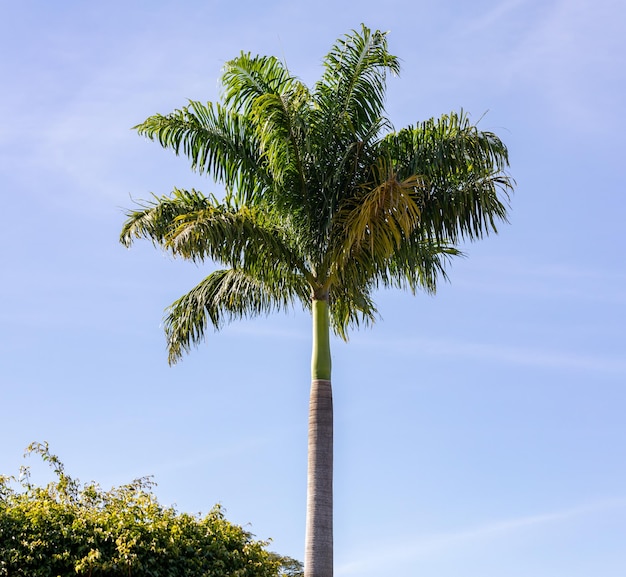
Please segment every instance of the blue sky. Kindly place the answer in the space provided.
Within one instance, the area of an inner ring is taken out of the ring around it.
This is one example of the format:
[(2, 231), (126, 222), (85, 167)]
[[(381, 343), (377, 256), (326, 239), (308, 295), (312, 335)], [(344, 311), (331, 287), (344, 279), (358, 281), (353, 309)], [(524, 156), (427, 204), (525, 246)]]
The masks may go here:
[[(183, 106), (187, 99), (217, 100), (221, 66), (242, 50), (279, 56), (309, 85), (321, 74), (320, 60), (337, 37), (361, 24), (390, 31), (390, 49), (402, 59), (402, 75), (389, 81), (387, 111), (397, 127), (462, 108), (508, 143), (517, 188), (511, 202), (511, 224), (494, 237), (466, 247), (467, 258), (456, 261), (436, 297), (385, 292), (376, 298), (383, 318), (372, 329), (353, 334), (349, 343), (333, 342), (336, 437), (336, 577), (372, 577), (384, 574), (483, 577), (623, 576), (626, 572), (626, 391), (626, 278), (623, 171), (626, 81), (625, 5), (616, 0), (410, 1), (227, 2), (217, 1), (3, 2), (0, 41), (0, 165), (2, 280), (0, 291), (0, 473), (17, 472), (27, 443), (47, 440), (74, 476), (109, 486), (154, 473), (160, 500), (188, 512), (206, 511), (220, 501), (231, 520), (246, 526), (260, 538), (272, 538), (275, 551), (303, 558), (310, 330), (308, 317), (300, 311), (231, 325), (173, 368), (168, 367), (161, 323), (163, 309), (202, 279), (207, 269), (170, 259), (142, 242), (127, 251), (117, 241), (124, 214), (134, 200), (167, 193), (175, 186), (220, 194), (219, 186), (190, 172), (186, 161), (137, 136), (130, 128), (150, 115)], [(46, 471), (32, 463), (42, 482)]]

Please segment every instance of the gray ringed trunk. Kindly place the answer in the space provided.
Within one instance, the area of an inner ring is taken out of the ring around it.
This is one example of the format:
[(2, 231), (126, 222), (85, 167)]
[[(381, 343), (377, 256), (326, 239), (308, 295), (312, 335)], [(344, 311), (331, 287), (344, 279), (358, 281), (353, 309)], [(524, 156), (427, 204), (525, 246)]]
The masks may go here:
[(333, 573), (333, 413), (331, 381), (322, 379), (312, 379), (309, 412), (307, 506), (307, 513), (304, 568), (306, 577), (332, 577)]

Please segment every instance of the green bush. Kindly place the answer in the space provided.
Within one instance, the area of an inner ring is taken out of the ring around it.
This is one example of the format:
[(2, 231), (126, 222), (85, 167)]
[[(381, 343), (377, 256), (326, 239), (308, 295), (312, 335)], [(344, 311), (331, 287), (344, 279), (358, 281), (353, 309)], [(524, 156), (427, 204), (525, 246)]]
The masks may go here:
[(19, 479), (0, 475), (0, 577), (51, 577), (77, 575), (96, 577), (275, 577), (282, 574), (297, 575), (302, 566), (297, 562), (268, 551), (266, 542), (256, 541), (250, 533), (226, 520), (220, 507), (216, 506), (204, 517), (180, 513), (173, 508), (160, 505), (151, 490), (154, 485), (150, 478), (138, 479), (128, 484), (104, 492), (97, 483), (82, 484), (66, 474), (60, 460), (49, 451), (47, 444), (33, 443), (26, 452), (39, 454), (54, 470), (56, 480), (43, 487), (31, 485), (29, 469), (23, 466)]

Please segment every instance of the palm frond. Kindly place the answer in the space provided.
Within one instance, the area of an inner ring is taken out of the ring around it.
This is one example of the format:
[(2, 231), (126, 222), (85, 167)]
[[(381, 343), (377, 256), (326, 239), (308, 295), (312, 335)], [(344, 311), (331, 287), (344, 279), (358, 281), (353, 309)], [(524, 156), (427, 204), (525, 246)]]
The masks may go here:
[(186, 214), (192, 213), (207, 206), (212, 201), (194, 189), (190, 191), (175, 189), (170, 197), (165, 196), (160, 198), (153, 195), (153, 201), (138, 201), (140, 209), (126, 211), (127, 219), (124, 223), (120, 237), (120, 241), (125, 247), (130, 247), (135, 239), (144, 238), (152, 241), (154, 245), (165, 248), (170, 235), (178, 218)]
[(156, 114), (135, 127), (139, 134), (158, 142), (165, 148), (172, 149), (177, 155), (182, 153), (190, 159), (192, 169), (202, 174), (210, 174), (216, 182), (222, 182), (231, 194), (236, 191), (240, 198), (246, 198), (270, 187), (271, 181), (261, 154), (258, 139), (249, 119), (218, 104), (190, 101), (189, 105), (166, 115)]
[[(343, 256), (353, 258), (364, 249), (382, 260), (389, 258), (405, 239), (409, 237), (420, 224), (421, 211), (416, 199), (415, 191), (421, 189), (423, 183), (419, 177), (412, 176), (403, 181), (399, 181), (396, 174), (384, 159), (380, 159), (372, 169), (374, 174), (374, 183), (361, 185), (362, 192), (347, 200), (337, 213), (333, 237), (342, 242), (339, 251)], [(342, 259), (340, 255), (334, 254), (332, 259), (340, 265)]]
[(386, 33), (379, 31), (373, 31), (362, 24), (361, 30), (352, 32), (337, 41), (325, 58), (325, 73), (316, 86), (316, 99), (321, 110), (332, 111), (333, 122), (347, 124), (353, 133), (359, 135), (361, 131), (378, 122), (383, 110), (386, 87), (386, 73), (399, 74), (399, 60), (388, 52)]
[(344, 341), (348, 341), (348, 329), (371, 326), (378, 317), (378, 311), (371, 296), (371, 286), (367, 283), (358, 285), (354, 283), (349, 286), (337, 283), (333, 288), (331, 295), (330, 320), (332, 330)]
[(239, 111), (247, 117), (251, 112), (256, 100), (262, 96), (270, 94), (278, 95), (293, 92), (307, 91), (306, 86), (296, 78), (292, 76), (283, 64), (276, 58), (272, 56), (253, 56), (249, 53), (241, 52), (240, 56), (227, 62), (224, 68), (221, 80), (223, 91), (223, 101), (226, 107)]
[[(301, 197), (305, 195), (307, 184), (303, 166), (307, 135), (308, 92), (297, 91), (284, 94), (267, 94), (258, 98), (254, 103), (251, 116), (254, 121), (261, 150), (276, 187)], [(280, 201), (280, 195), (275, 198)]]
[(436, 292), (439, 280), (448, 281), (446, 268), (453, 257), (460, 257), (465, 256), (459, 249), (448, 243), (420, 237), (418, 234), (414, 234), (399, 247), (388, 261), (385, 270), (381, 270), (378, 276), (381, 286), (388, 288), (407, 289), (414, 294), (420, 289), (432, 294)]
[(177, 219), (168, 239), (168, 247), (175, 254), (187, 259), (198, 262), (210, 259), (230, 266), (234, 266), (249, 270), (254, 267), (283, 268), (304, 272), (305, 266), (297, 248), (297, 234), (285, 223), (276, 223), (268, 215), (248, 206), (233, 208), (217, 204), (209, 204), (203, 208), (182, 215)]
[(285, 220), (277, 222), (273, 213), (246, 206), (239, 207), (221, 203), (213, 197), (206, 197), (197, 191), (175, 189), (171, 197), (165, 196), (143, 204), (141, 210), (127, 212), (128, 219), (123, 227), (121, 240), (128, 247), (135, 238), (148, 238), (155, 244), (177, 256), (196, 262), (210, 260), (249, 271), (266, 267), (274, 271), (291, 270), (306, 274), (306, 266), (297, 249), (297, 232), (293, 231)]
[[(306, 197), (307, 180), (305, 173), (304, 160), (309, 122), (308, 118), (311, 105), (311, 96), (307, 87), (296, 78), (291, 76), (279, 60), (273, 57), (255, 57), (242, 53), (239, 57), (228, 62), (224, 70), (222, 80), (225, 104), (239, 111), (248, 118), (254, 128), (260, 152), (271, 176), (274, 189), (279, 189), (280, 193), (264, 199), (264, 201), (289, 203), (289, 199)], [(256, 197), (247, 201), (261, 202), (262, 198)], [(302, 204), (291, 202), (291, 209)]]
[(437, 119), (431, 119), (416, 126), (407, 128), (386, 137), (381, 143), (381, 148), (389, 157), (395, 159), (397, 173), (406, 177), (411, 175), (420, 176), (425, 184), (420, 202), (424, 232), (438, 240), (455, 243), (464, 238), (473, 240), (497, 231), (497, 222), (507, 220), (507, 204), (514, 181), (504, 172), (508, 165), (508, 151), (502, 142), (492, 133), (479, 131), (462, 112), (459, 116), (453, 113)]
[(297, 275), (293, 274), (269, 277), (255, 277), (239, 269), (215, 270), (188, 293), (176, 301), (167, 309), (164, 323), (168, 346), (169, 363), (173, 364), (203, 340), (207, 329), (211, 325), (217, 330), (232, 320), (257, 316), (291, 308), (295, 301), (300, 301), (305, 307), (309, 302), (306, 283)]

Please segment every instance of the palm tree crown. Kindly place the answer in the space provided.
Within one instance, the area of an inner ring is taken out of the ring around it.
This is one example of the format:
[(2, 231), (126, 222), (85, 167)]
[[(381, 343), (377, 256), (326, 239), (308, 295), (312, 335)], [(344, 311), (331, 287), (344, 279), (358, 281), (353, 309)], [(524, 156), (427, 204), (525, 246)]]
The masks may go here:
[(511, 181), (503, 171), (508, 164), (507, 149), (494, 134), (477, 130), (463, 113), (430, 120), (394, 132), (383, 111), (386, 75), (399, 73), (399, 60), (388, 52), (386, 34), (364, 28), (339, 40), (325, 58), (323, 75), (312, 92), (276, 58), (243, 54), (227, 63), (222, 77), (223, 97), (221, 104), (195, 102), (166, 116), (157, 114), (136, 127), (139, 133), (189, 157), (193, 170), (209, 174), (226, 188), (224, 201), (192, 191), (177, 190), (129, 213), (120, 238), (128, 246), (134, 238), (145, 237), (175, 254), (194, 261), (213, 260), (228, 267), (213, 273), (169, 308), (165, 323), (171, 363), (201, 340), (209, 323), (219, 328), (225, 320), (282, 309), (297, 301), (309, 309), (312, 297), (329, 296), (332, 329), (345, 339), (348, 327), (375, 320), (376, 310), (371, 294), (378, 287), (422, 288), (433, 292), (447, 258), (459, 252), (453, 247), (461, 238), (474, 239), (496, 230), (496, 221), (506, 219), (506, 207), (497, 194), (511, 189)]

